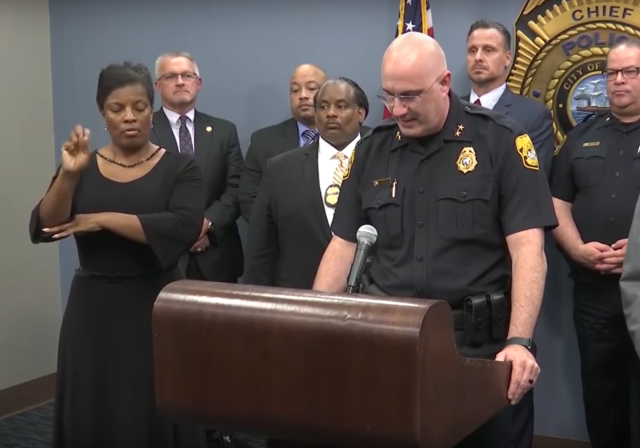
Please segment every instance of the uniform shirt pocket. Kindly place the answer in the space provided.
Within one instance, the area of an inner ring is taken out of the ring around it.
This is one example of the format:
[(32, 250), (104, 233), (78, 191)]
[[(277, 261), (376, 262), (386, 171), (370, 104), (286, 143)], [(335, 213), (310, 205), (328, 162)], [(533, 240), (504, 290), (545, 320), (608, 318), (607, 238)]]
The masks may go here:
[(439, 235), (445, 239), (460, 240), (481, 238), (490, 234), (493, 228), (492, 222), (493, 216), (491, 205), (491, 199), (493, 188), (493, 180), (476, 180), (444, 184), (439, 185), (437, 189), (437, 227)]
[(403, 242), (402, 204), (403, 194), (404, 188), (398, 183), (394, 197), (391, 193), (391, 187), (386, 187), (382, 186), (366, 189), (362, 194), (362, 208), (367, 215), (371, 224), (378, 232), (378, 238), (377, 242), (380, 246), (387, 247), (397, 246)]
[(608, 148), (604, 147), (593, 147), (591, 148), (581, 148), (572, 155), (572, 160), (574, 183), (578, 189), (582, 189), (595, 186), (602, 180)]

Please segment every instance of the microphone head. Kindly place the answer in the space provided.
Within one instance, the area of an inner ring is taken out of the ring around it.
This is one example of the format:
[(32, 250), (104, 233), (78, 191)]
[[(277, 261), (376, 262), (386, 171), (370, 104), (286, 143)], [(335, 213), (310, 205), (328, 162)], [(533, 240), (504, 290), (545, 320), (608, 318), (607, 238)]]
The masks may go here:
[(373, 226), (369, 225), (362, 225), (358, 230), (356, 236), (358, 242), (364, 242), (372, 245), (376, 243), (378, 235), (377, 230)]

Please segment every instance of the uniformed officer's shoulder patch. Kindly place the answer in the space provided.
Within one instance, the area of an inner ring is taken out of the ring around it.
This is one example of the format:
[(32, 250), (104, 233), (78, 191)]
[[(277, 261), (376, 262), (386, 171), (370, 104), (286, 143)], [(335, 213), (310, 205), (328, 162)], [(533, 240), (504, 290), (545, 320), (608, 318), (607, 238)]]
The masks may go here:
[(347, 167), (343, 174), (343, 181), (348, 179), (350, 175), (355, 157), (356, 149), (357, 148), (354, 148), (351, 153), (348, 163)]
[(539, 164), (537, 156), (532, 142), (528, 134), (524, 133), (517, 136), (515, 140), (515, 145), (518, 152), (521, 157), (523, 165), (525, 168), (533, 170), (539, 170)]

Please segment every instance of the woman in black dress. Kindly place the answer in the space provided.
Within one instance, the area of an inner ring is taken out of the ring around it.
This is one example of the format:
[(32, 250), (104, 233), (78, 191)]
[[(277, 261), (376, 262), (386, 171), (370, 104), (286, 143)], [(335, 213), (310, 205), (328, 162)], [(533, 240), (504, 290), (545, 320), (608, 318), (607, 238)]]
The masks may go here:
[(62, 147), (61, 163), (46, 194), (33, 211), (29, 225), (33, 243), (55, 241), (74, 235), (80, 266), (73, 280), (62, 324), (59, 345), (53, 443), (54, 448), (154, 448), (167, 446), (168, 430), (155, 408), (152, 354), (152, 311), (155, 299), (164, 286), (184, 277), (177, 267), (178, 260), (198, 240), (204, 218), (204, 201), (200, 168), (190, 156), (165, 151), (149, 142), (154, 94), (150, 72), (142, 65), (110, 65), (100, 73), (96, 99), (112, 143), (93, 152), (89, 152), (89, 131), (77, 125)]

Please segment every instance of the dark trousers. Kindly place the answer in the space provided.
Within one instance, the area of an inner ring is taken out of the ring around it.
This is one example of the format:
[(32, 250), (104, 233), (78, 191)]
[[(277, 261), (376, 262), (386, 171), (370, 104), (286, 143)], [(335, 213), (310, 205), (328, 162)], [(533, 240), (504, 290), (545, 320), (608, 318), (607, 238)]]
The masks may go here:
[[(478, 448), (482, 447), (499, 448), (512, 448), (512, 432), (513, 406), (506, 406), (505, 408), (456, 445), (454, 448)], [(477, 347), (471, 347), (465, 346), (465, 338), (463, 330), (455, 330), (455, 337), (456, 346), (460, 355), (464, 357), (493, 360), (502, 347), (504, 343), (496, 342), (487, 343)]]
[[(186, 277), (191, 280), (201, 280), (206, 281), (208, 280), (202, 272), (199, 264), (196, 257), (192, 255), (189, 258), (185, 273)], [(227, 283), (236, 283), (239, 281), (236, 279), (228, 279), (223, 280), (215, 280)]]
[(534, 389), (532, 389), (524, 395), (518, 404), (511, 406), (512, 415), (511, 444), (511, 448), (531, 448), (533, 443), (534, 429)]
[(617, 281), (606, 285), (574, 284), (574, 321), (581, 361), (581, 374), (586, 423), (592, 448), (621, 448), (638, 447), (637, 443), (632, 445), (632, 429), (635, 433), (640, 425), (639, 415), (632, 416), (631, 408), (637, 404), (637, 389), (635, 385), (639, 379), (638, 360), (628, 333), (622, 309), (620, 291)]

